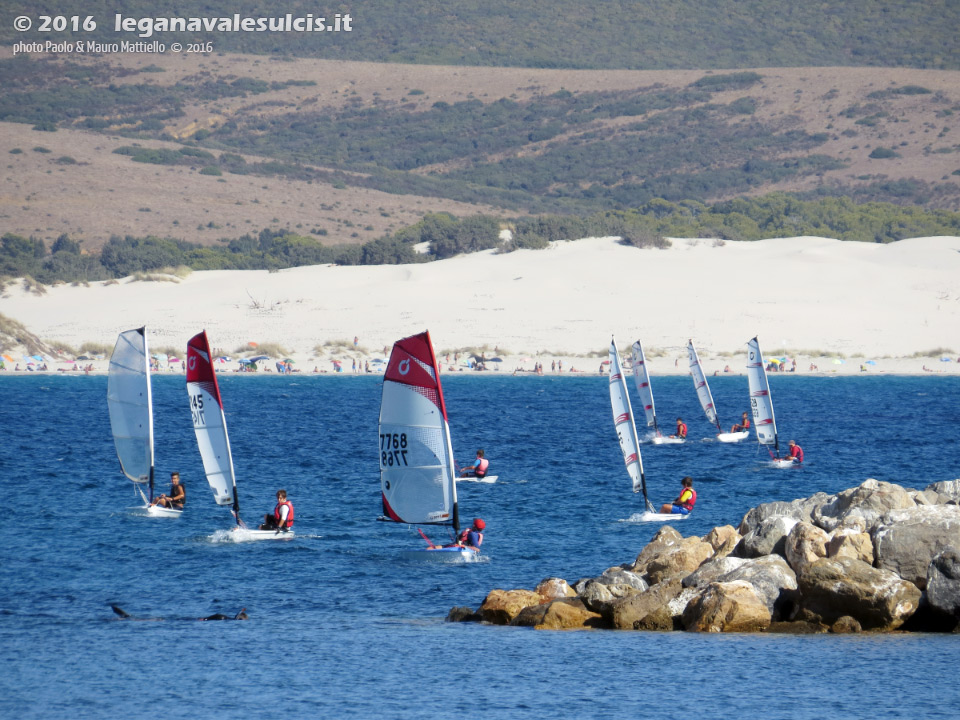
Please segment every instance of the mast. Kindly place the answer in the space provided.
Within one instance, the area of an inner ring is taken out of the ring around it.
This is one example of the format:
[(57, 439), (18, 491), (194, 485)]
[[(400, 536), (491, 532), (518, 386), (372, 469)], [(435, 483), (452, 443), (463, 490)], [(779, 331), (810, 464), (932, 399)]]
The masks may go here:
[(152, 384), (150, 366), (150, 357), (145, 327), (145, 325), (136, 331), (143, 337), (144, 368), (146, 381), (147, 414), (148, 418), (148, 437), (150, 457), (149, 480), (149, 499), (152, 504), (154, 497), (155, 475), (154, 427), (153, 422), (152, 395)]

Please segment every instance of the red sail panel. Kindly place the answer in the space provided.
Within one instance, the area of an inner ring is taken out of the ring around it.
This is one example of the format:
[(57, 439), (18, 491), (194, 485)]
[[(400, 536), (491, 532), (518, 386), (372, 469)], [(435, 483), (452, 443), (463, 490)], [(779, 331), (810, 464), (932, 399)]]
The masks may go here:
[(404, 338), (394, 344), (385, 374), (385, 380), (400, 383), (411, 387), (435, 404), (440, 410), (444, 420), (448, 420), (444, 403), (439, 370), (431, 339), (428, 330), (422, 333)]
[(186, 383), (198, 383), (208, 394), (214, 397), (222, 409), (222, 402), (212, 360), (208, 339), (204, 330), (189, 340), (187, 348), (187, 366)]

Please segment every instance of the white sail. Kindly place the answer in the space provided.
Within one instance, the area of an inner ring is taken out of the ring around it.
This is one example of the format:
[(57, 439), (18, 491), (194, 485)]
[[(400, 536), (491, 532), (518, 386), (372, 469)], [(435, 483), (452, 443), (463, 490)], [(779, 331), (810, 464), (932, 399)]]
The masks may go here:
[(655, 409), (650, 380), (641, 343), (638, 339), (632, 346), (632, 370), (636, 387), (644, 410), (647, 426), (652, 426), (659, 434), (659, 428), (657, 427)]
[(425, 332), (397, 341), (394, 345), (384, 377), (379, 423), (379, 447), (382, 499), (384, 515), (392, 521), (415, 524), (452, 524), (459, 531), (456, 489), (451, 442), (437, 363), (429, 333)]
[(612, 339), (609, 351), (609, 391), (614, 423), (624, 461), (632, 483), (633, 492), (643, 491), (646, 498), (645, 485), (639, 442), (628, 392), (615, 340)]
[(696, 350), (691, 339), (688, 342), (688, 351), (690, 372), (693, 380), (700, 404), (708, 420), (717, 427), (718, 432), (722, 432), (719, 424), (712, 394), (709, 387)]
[(747, 372), (749, 384), (750, 402), (754, 426), (758, 441), (762, 445), (773, 445), (779, 453), (777, 432), (771, 395), (763, 358), (756, 336), (748, 342), (748, 359)]
[(120, 333), (109, 363), (107, 391), (108, 410), (117, 454), (124, 474), (135, 483), (146, 483), (152, 480), (154, 464), (154, 449), (151, 390), (148, 349), (145, 327)]
[(211, 360), (209, 345), (205, 332), (201, 332), (189, 341), (187, 355), (187, 386), (194, 429), (208, 482), (214, 493), (215, 502), (219, 505), (234, 505), (235, 511), (239, 511), (236, 501), (236, 485), (231, 452), (218, 384)]

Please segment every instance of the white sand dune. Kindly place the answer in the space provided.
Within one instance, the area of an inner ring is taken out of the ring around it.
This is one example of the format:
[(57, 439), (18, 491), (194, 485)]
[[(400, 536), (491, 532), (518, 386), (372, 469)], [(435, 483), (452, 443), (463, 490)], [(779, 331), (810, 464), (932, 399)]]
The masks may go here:
[(524, 357), (545, 361), (565, 357), (564, 365), (595, 372), (613, 333), (623, 348), (641, 338), (656, 372), (685, 372), (685, 343), (693, 337), (709, 373), (727, 364), (740, 373), (746, 340), (758, 335), (766, 354), (797, 353), (800, 371), (808, 371), (810, 358), (840, 354), (849, 359), (842, 365), (818, 363), (820, 371), (857, 372), (864, 359), (874, 359), (868, 371), (921, 372), (923, 365), (937, 372), (960, 372), (959, 363), (912, 355), (942, 347), (960, 353), (960, 237), (918, 238), (885, 245), (804, 237), (750, 242), (676, 239), (668, 250), (635, 249), (608, 237), (553, 243), (548, 249), (500, 254), (490, 251), (419, 265), (360, 267), (318, 266), (284, 270), (195, 272), (178, 283), (124, 281), (87, 287), (57, 286), (38, 296), (17, 285), (6, 288), (0, 309), (44, 340), (61, 340), (75, 347), (89, 341), (112, 345), (119, 330), (147, 325), (154, 345), (184, 347), (188, 338), (205, 327), (213, 345), (231, 354), (251, 341), (277, 343), (290, 350), (301, 368), (329, 367), (330, 354), (315, 354), (314, 348), (328, 340), (358, 340), (369, 354), (378, 354), (395, 339), (428, 328), (439, 351), (486, 346), (506, 356), (501, 371), (512, 371)]

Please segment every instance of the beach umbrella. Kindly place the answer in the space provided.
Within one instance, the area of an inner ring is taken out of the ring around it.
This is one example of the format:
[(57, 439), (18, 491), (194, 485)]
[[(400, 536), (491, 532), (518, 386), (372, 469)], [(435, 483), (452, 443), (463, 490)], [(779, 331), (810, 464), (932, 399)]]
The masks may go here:
[(4, 360), (8, 362), (15, 362), (13, 358), (9, 355), (5, 354), (1, 355), (0, 356)]
[(941, 362), (950, 362), (952, 361), (950, 357), (942, 357), (941, 360)]
[(253, 361), (249, 359), (245, 358), (241, 358), (239, 361), (239, 364), (244, 365), (252, 364)]
[(266, 360), (270, 359), (269, 356), (265, 355), (262, 355), (251, 358), (251, 362), (257, 362)]
[(498, 357), (495, 357), (490, 359), (486, 362), (491, 362), (498, 363), (503, 362), (502, 358)]
[(865, 364), (870, 365), (876, 365), (876, 362), (872, 360), (867, 360), (865, 363)]
[(249, 343), (248, 341), (248, 346), (254, 348), (258, 347), (258, 343), (251, 341)]
[(182, 361), (178, 358), (174, 356), (168, 356), (167, 360), (169, 364), (170, 363), (175, 363), (180, 362)]
[(293, 364), (295, 363), (295, 361), (289, 358), (283, 360), (283, 362)]

